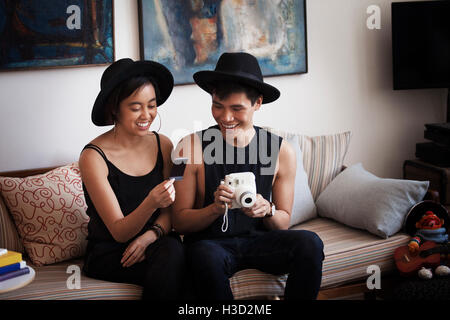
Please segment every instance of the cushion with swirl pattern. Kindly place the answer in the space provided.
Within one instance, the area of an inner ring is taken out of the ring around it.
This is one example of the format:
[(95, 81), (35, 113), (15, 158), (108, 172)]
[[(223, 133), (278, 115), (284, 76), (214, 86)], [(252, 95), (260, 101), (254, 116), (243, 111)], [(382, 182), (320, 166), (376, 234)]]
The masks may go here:
[(86, 204), (84, 196), (78, 163), (74, 163), (54, 169), (46, 173), (23, 178), (9, 177), (0, 177), (0, 192), (9, 210), (25, 249), (33, 264), (40, 266), (55, 263), (84, 255), (87, 242), (86, 237), (89, 218), (86, 214)]

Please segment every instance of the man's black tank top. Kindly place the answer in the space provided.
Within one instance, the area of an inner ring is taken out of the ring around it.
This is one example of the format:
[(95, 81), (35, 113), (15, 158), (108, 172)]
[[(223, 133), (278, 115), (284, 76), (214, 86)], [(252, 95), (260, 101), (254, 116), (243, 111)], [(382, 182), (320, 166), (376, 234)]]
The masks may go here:
[[(158, 146), (158, 152), (156, 164), (152, 171), (143, 176), (131, 176), (121, 171), (115, 165), (109, 161), (104, 153), (98, 146), (91, 144), (86, 145), (83, 149), (90, 148), (96, 150), (106, 162), (108, 169), (108, 174), (107, 178), (115, 194), (124, 217), (135, 210), (143, 201), (148, 194), (153, 188), (164, 180), (163, 173), (163, 158), (158, 134), (154, 131)], [(87, 214), (90, 218), (88, 225), (88, 240), (91, 246), (97, 242), (116, 242), (101, 218), (91, 200), (83, 182), (83, 189), (87, 206)], [(130, 242), (148, 230), (160, 214), (160, 210), (157, 209), (138, 234), (128, 241)]]
[[(202, 142), (202, 148), (204, 169), (205, 185), (205, 195), (203, 208), (214, 202), (214, 193), (219, 185), (226, 175), (239, 172), (253, 172), (255, 176), (256, 186), (257, 192), (269, 201), (271, 200), (272, 184), (273, 178), (282, 138), (259, 127), (254, 126), (255, 131), (255, 135), (247, 146), (243, 148), (233, 146), (227, 143), (220, 132), (219, 126), (217, 125), (196, 133)], [(201, 231), (185, 235), (184, 239), (186, 242), (207, 239), (214, 239), (227, 237), (249, 236), (267, 231), (263, 223), (263, 218), (252, 218), (247, 216), (239, 209), (228, 209), (228, 228), (226, 232), (222, 232), (223, 216), (218, 217), (211, 225)]]

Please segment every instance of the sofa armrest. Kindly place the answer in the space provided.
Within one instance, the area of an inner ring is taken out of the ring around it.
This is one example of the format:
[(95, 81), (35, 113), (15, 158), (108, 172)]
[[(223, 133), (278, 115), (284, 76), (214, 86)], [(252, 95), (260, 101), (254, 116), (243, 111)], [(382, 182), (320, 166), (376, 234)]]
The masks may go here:
[(19, 236), (18, 232), (8, 209), (0, 193), (0, 248), (5, 248), (14, 251), (18, 252), (25, 253), (25, 250)]
[(438, 190), (428, 189), (426, 194), (425, 195), (423, 200), (430, 200), (435, 202), (440, 203), (440, 196)]

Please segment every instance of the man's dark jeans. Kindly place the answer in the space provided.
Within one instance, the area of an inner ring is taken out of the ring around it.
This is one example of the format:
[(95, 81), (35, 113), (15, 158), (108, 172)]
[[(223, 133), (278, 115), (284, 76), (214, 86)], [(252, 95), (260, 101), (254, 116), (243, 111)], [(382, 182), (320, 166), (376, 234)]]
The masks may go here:
[(322, 274), (322, 262), (324, 258), (322, 241), (315, 233), (305, 230), (273, 230), (254, 236), (194, 241), (187, 246), (187, 259), (195, 289), (197, 297), (204, 300), (233, 300), (233, 295), (230, 287), (229, 278), (239, 270), (252, 268), (276, 275), (289, 273), (286, 285), (284, 299), (316, 299), (319, 290)]

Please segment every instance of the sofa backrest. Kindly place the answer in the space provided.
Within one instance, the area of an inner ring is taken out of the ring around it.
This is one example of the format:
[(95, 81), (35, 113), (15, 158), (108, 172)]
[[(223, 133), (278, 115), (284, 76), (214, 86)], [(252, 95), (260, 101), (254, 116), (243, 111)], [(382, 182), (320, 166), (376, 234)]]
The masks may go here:
[[(268, 127), (264, 128), (282, 137), (291, 143), (298, 143), (303, 158), (296, 161), (303, 161), (303, 166), (308, 177), (308, 182), (314, 201), (319, 195), (331, 181), (342, 169), (345, 156), (347, 152), (351, 136), (351, 132), (345, 132), (331, 135), (313, 136), (314, 137), (285, 131)], [(7, 248), (14, 251), (24, 252), (24, 248), (7, 207), (0, 194), (0, 248)], [(27, 177), (48, 172), (59, 167), (47, 167), (47, 168), (13, 171), (0, 173), (0, 176), (13, 177)]]
[(319, 195), (326, 187), (342, 170), (344, 164), (344, 160), (350, 143), (351, 135), (350, 131), (334, 134), (318, 136), (310, 136), (281, 130), (268, 127), (264, 127), (269, 131), (274, 133), (282, 137), (291, 143), (298, 143), (302, 154), (302, 159), (297, 159), (297, 161), (303, 160), (303, 166), (308, 177), (308, 181), (314, 201)]

